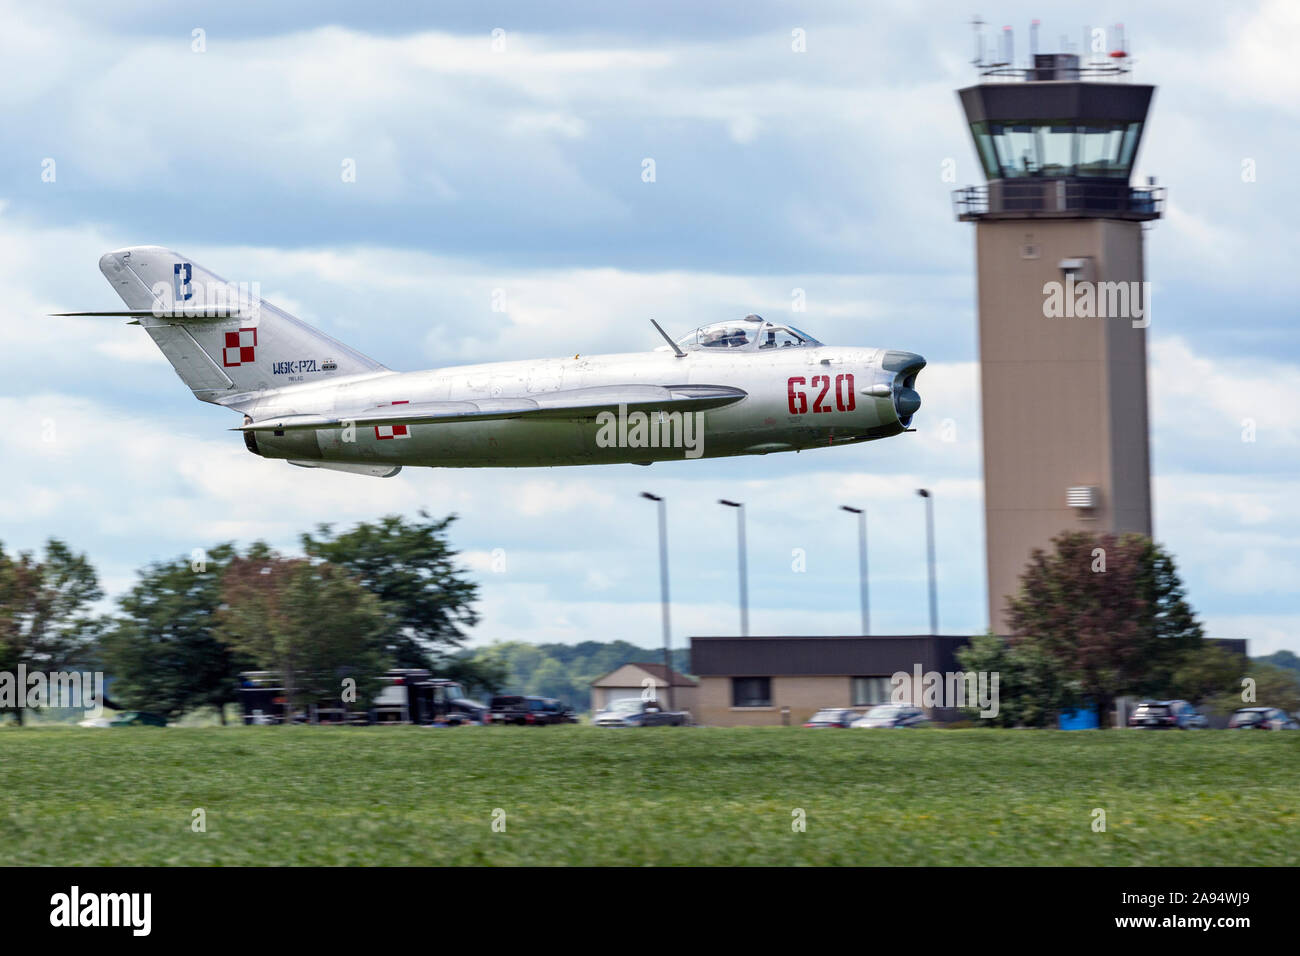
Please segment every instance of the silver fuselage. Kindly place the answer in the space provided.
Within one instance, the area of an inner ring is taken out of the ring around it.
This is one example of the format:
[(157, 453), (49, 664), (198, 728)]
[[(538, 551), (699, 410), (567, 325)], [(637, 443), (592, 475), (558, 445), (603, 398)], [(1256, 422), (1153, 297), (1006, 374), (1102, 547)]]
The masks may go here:
[[(665, 448), (637, 442), (636, 427), (617, 430), (590, 418), (567, 420), (516, 418), (502, 420), (411, 425), (399, 429), (327, 428), (277, 433), (262, 431), (248, 440), (250, 449), (266, 457), (303, 461), (448, 467), (508, 467), (633, 463), (791, 451), (865, 441), (904, 432), (911, 415), (900, 415), (894, 396), (902, 384), (899, 373), (884, 366), (899, 366), (902, 353), (870, 348), (819, 346), (742, 354), (698, 349), (678, 358), (670, 351), (493, 363), (404, 373), (379, 372), (332, 379), (327, 383), (294, 385), (223, 401), (259, 421), (298, 414), (325, 413), (392, 403), (471, 401), (509, 396), (539, 397), (548, 393), (594, 386), (689, 384), (725, 385), (743, 389), (748, 395), (733, 405), (692, 414), (701, 428), (696, 449), (675, 441)], [(670, 442), (674, 431), (665, 426), (659, 433)], [(667, 415), (659, 413), (659, 424), (668, 426)]]

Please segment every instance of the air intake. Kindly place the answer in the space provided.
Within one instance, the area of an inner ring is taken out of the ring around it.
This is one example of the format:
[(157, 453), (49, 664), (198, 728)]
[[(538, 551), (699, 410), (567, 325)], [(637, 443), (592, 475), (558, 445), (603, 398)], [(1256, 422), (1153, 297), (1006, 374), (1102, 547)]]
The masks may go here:
[(926, 366), (926, 360), (918, 354), (904, 351), (888, 350), (881, 361), (882, 370), (895, 372), (892, 389), (893, 404), (900, 424), (905, 428), (910, 427), (912, 416), (921, 408), (921, 398), (915, 387), (917, 374)]

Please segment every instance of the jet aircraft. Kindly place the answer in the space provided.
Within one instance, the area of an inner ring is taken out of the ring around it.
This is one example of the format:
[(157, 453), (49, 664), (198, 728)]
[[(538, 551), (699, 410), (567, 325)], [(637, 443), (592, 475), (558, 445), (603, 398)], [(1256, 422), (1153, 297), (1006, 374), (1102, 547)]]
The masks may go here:
[(55, 313), (123, 317), (144, 328), (197, 399), (241, 412), (243, 440), (252, 453), (302, 466), (384, 477), (394, 475), (405, 465), (435, 467), (517, 467), (634, 463), (775, 453), (856, 444), (907, 432), (921, 404), (915, 381), (926, 360), (911, 351), (825, 345), (797, 327), (752, 316), (705, 325), (674, 341), (651, 319), (666, 344), (648, 352), (489, 363), (409, 372), (393, 371), (260, 298), (255, 286), (231, 284), (168, 248), (141, 245), (106, 253), (98, 266), (128, 308), (122, 311)]

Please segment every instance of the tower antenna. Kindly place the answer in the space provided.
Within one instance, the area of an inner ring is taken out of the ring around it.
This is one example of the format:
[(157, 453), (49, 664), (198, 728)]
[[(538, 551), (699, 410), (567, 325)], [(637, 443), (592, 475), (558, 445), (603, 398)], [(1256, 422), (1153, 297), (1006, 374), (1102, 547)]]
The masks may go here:
[(973, 30), (975, 55), (972, 64), (978, 68), (984, 66), (984, 38), (983, 29), (985, 22), (979, 14), (975, 14), (970, 22)]

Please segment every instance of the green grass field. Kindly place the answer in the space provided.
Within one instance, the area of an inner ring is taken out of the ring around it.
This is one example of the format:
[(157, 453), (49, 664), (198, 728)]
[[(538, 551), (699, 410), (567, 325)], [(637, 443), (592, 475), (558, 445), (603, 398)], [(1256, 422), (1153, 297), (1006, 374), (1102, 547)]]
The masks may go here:
[[(1294, 865), (1300, 861), (1300, 733), (950, 730), (886, 731), (690, 728), (611, 730), (576, 726), (545, 728), (420, 728), (0, 729), (0, 864), (246, 865), (251, 864), (839, 864)], [(191, 832), (191, 810), (205, 809), (207, 833)], [(1092, 831), (1094, 807), (1107, 811), (1106, 833)], [(793, 810), (806, 812), (806, 832), (792, 832)], [(491, 828), (496, 809), (505, 810), (505, 833)]]

